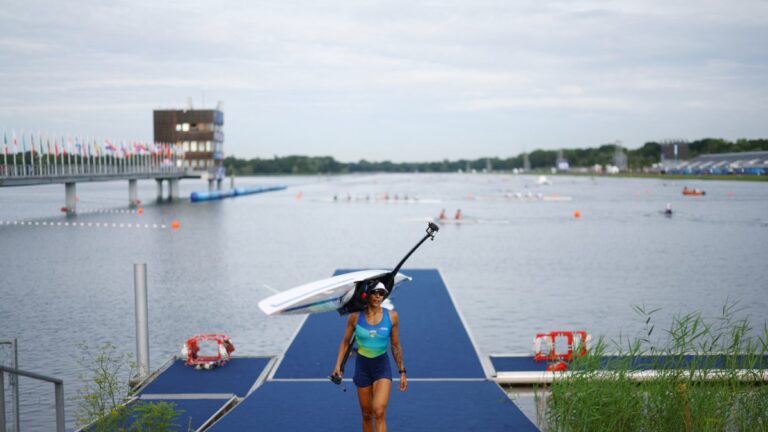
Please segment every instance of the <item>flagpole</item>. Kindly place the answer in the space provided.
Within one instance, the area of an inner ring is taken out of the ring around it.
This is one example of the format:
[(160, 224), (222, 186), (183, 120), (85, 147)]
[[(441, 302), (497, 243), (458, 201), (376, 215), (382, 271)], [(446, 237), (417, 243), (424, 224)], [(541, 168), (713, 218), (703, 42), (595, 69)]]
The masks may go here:
[(50, 176), (51, 171), (50, 160), (50, 154), (51, 150), (50, 145), (50, 137), (45, 137), (47, 138), (46, 143), (47, 150), (46, 155), (46, 170), (48, 175)]
[(89, 171), (90, 173), (94, 173), (94, 159), (93, 150), (90, 143), (90, 139), (87, 144), (88, 155)]
[(88, 149), (87, 145), (88, 141), (88, 137), (86, 135), (83, 139), (82, 148), (81, 146), (83, 165), (83, 174), (88, 174), (90, 169), (90, 161), (88, 155)]
[(18, 174), (17, 170), (16, 161), (16, 155), (18, 151), (18, 146), (17, 139), (15, 134), (15, 130), (13, 130), (12, 133), (12, 140), (14, 148), (13, 162), (14, 172), (14, 177)]
[(4, 130), (4, 153), (3, 151), (4, 157), (4, 176), (8, 176), (8, 166), (7, 161), (8, 147), (7, 136), (7, 132), (8, 131)]
[[(38, 162), (38, 171), (37, 175), (40, 176), (42, 173), (42, 154), (41, 152), (37, 152)], [(40, 132), (38, 132), (38, 146), (42, 151), (41, 137)], [(35, 152), (34, 150), (33, 150), (33, 157)], [(33, 149), (34, 149), (34, 142), (33, 144)]]
[(62, 173), (63, 175), (65, 171), (64, 166), (64, 148), (65, 142), (63, 134), (62, 136), (62, 143), (61, 150), (60, 161), (62, 169), (61, 168)]
[[(67, 158), (67, 171), (70, 176), (72, 174), (71, 147), (71, 142), (69, 136), (67, 136), (66, 147), (66, 151), (65, 151)], [(64, 143), (63, 146), (64, 148)]]
[(38, 167), (39, 169), (38, 176), (42, 176), (43, 172), (42, 165), (43, 156), (42, 137), (40, 132), (38, 132), (38, 146), (40, 149), (40, 151), (38, 155)]
[(22, 168), (22, 172), (25, 177), (27, 173), (26, 162), (26, 142), (24, 133), (23, 130), (21, 134), (22, 138)]
[[(74, 165), (74, 174), (77, 175), (79, 174), (79, 166), (77, 157), (77, 153), (73, 155)], [(73, 148), (73, 152), (77, 150), (78, 138), (76, 135), (74, 138)]]
[(82, 174), (82, 153), (81, 155), (82, 146), (80, 142), (79, 137), (75, 136), (75, 147), (77, 151), (77, 154), (75, 159), (76, 171), (77, 175)]
[(35, 151), (34, 134), (30, 132), (30, 144), (31, 148), (30, 157), (30, 165), (31, 169), (27, 169), (27, 173), (29, 174), (31, 170), (31, 175), (34, 175), (34, 162)]
[(88, 139), (85, 143), (85, 147), (87, 155), (88, 170), (89, 174), (94, 172), (93, 171), (93, 162), (92, 158), (93, 158), (92, 150), (89, 143), (91, 139)]

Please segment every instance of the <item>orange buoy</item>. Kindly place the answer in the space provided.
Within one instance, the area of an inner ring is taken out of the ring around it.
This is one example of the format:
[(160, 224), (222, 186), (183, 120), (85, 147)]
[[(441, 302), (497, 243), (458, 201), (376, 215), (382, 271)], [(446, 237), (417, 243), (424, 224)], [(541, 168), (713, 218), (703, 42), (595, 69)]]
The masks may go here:
[(173, 220), (171, 223), (171, 228), (175, 231), (179, 229), (180, 228), (180, 224), (178, 220)]
[(581, 212), (578, 210), (577, 209), (574, 213), (574, 218), (580, 218), (581, 216)]
[(140, 215), (142, 215), (144, 210), (142, 209), (144, 208), (140, 207), (137, 209), (137, 213)]
[(67, 211), (67, 207), (61, 207), (61, 212), (66, 213)]

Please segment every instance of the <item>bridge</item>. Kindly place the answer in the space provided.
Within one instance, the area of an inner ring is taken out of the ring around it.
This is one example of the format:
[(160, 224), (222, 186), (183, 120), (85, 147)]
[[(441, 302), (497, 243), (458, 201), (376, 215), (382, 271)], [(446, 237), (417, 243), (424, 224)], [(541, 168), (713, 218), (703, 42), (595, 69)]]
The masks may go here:
[(138, 205), (137, 180), (155, 179), (157, 186), (157, 200), (163, 199), (163, 182), (168, 182), (168, 199), (174, 200), (179, 198), (179, 180), (186, 178), (203, 178), (208, 180), (209, 190), (214, 190), (214, 181), (217, 189), (221, 189), (224, 172), (223, 167), (215, 168), (196, 169), (184, 166), (184, 152), (178, 152), (169, 145), (157, 145), (150, 150), (149, 146), (141, 147), (134, 153), (124, 152), (120, 154), (93, 154), (83, 153), (77, 154), (29, 152), (9, 154), (7, 146), (0, 162), (0, 187), (11, 187), (56, 184), (65, 184), (65, 205), (63, 209), (68, 215), (76, 215), (76, 183), (128, 180), (128, 205), (134, 207)]

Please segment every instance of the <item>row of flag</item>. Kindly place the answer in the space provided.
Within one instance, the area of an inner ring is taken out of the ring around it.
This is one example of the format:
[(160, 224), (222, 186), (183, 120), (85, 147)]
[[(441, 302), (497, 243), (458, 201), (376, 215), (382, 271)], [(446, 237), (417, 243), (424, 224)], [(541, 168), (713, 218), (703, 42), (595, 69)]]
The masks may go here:
[[(20, 139), (13, 130), (9, 141), (8, 131), (4, 131), (3, 138), (3, 152), (5, 156), (18, 153), (21, 146), (21, 152), (25, 154), (31, 151), (33, 157), (39, 154), (47, 154), (57, 156), (61, 154), (85, 157), (92, 157), (109, 156), (125, 158), (148, 155), (169, 159), (183, 158), (184, 151), (181, 145), (176, 143), (163, 143), (159, 142), (149, 143), (135, 141), (131, 142), (125, 140), (115, 141), (108, 139), (104, 139), (72, 137), (52, 137), (48, 135), (36, 134), (29, 134), (29, 147), (27, 143), (26, 135), (22, 133)], [(9, 145), (13, 147), (12, 152)]]

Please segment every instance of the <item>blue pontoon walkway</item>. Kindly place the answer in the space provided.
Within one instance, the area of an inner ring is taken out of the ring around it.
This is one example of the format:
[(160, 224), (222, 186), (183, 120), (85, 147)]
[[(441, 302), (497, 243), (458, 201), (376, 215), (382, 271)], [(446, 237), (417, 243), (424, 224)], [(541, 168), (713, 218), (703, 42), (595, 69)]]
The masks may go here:
[[(437, 270), (402, 270), (414, 280), (404, 284), (390, 298), (401, 317), (400, 335), (408, 376), (409, 390), (402, 394), (394, 384), (387, 417), (389, 429), (397, 431), (538, 431), (536, 427), (516, 406), (496, 383), (488, 379), (474, 345), (451, 298), (446, 286)], [(336, 357), (346, 318), (330, 313), (308, 316), (288, 348), (265, 382), (208, 430), (218, 432), (241, 431), (283, 431), (306, 430), (333, 431), (357, 431), (362, 427), (354, 384), (347, 378), (340, 387), (327, 380)], [(354, 358), (347, 364), (346, 377), (354, 374)]]
[[(281, 432), (303, 430), (334, 431), (357, 431), (362, 427), (355, 387), (348, 377), (341, 386), (333, 385), (328, 378), (336, 358), (346, 319), (334, 313), (308, 315), (283, 355), (279, 357), (235, 357), (226, 366), (208, 371), (199, 371), (186, 366), (178, 359), (171, 362), (138, 390), (139, 398), (131, 403), (173, 402), (182, 413), (176, 420), (178, 430), (212, 431), (219, 432), (268, 431)], [(408, 392), (402, 393), (394, 382), (386, 421), (391, 431), (539, 431), (536, 427), (515, 405), (496, 382), (488, 378), (492, 373), (490, 362), (485, 368), (446, 286), (437, 270), (411, 270), (401, 271), (414, 279), (396, 290), (391, 299), (401, 317), (400, 334), (409, 385)], [(349, 360), (345, 377), (354, 375), (354, 359)], [(351, 270), (338, 270), (338, 275)]]

